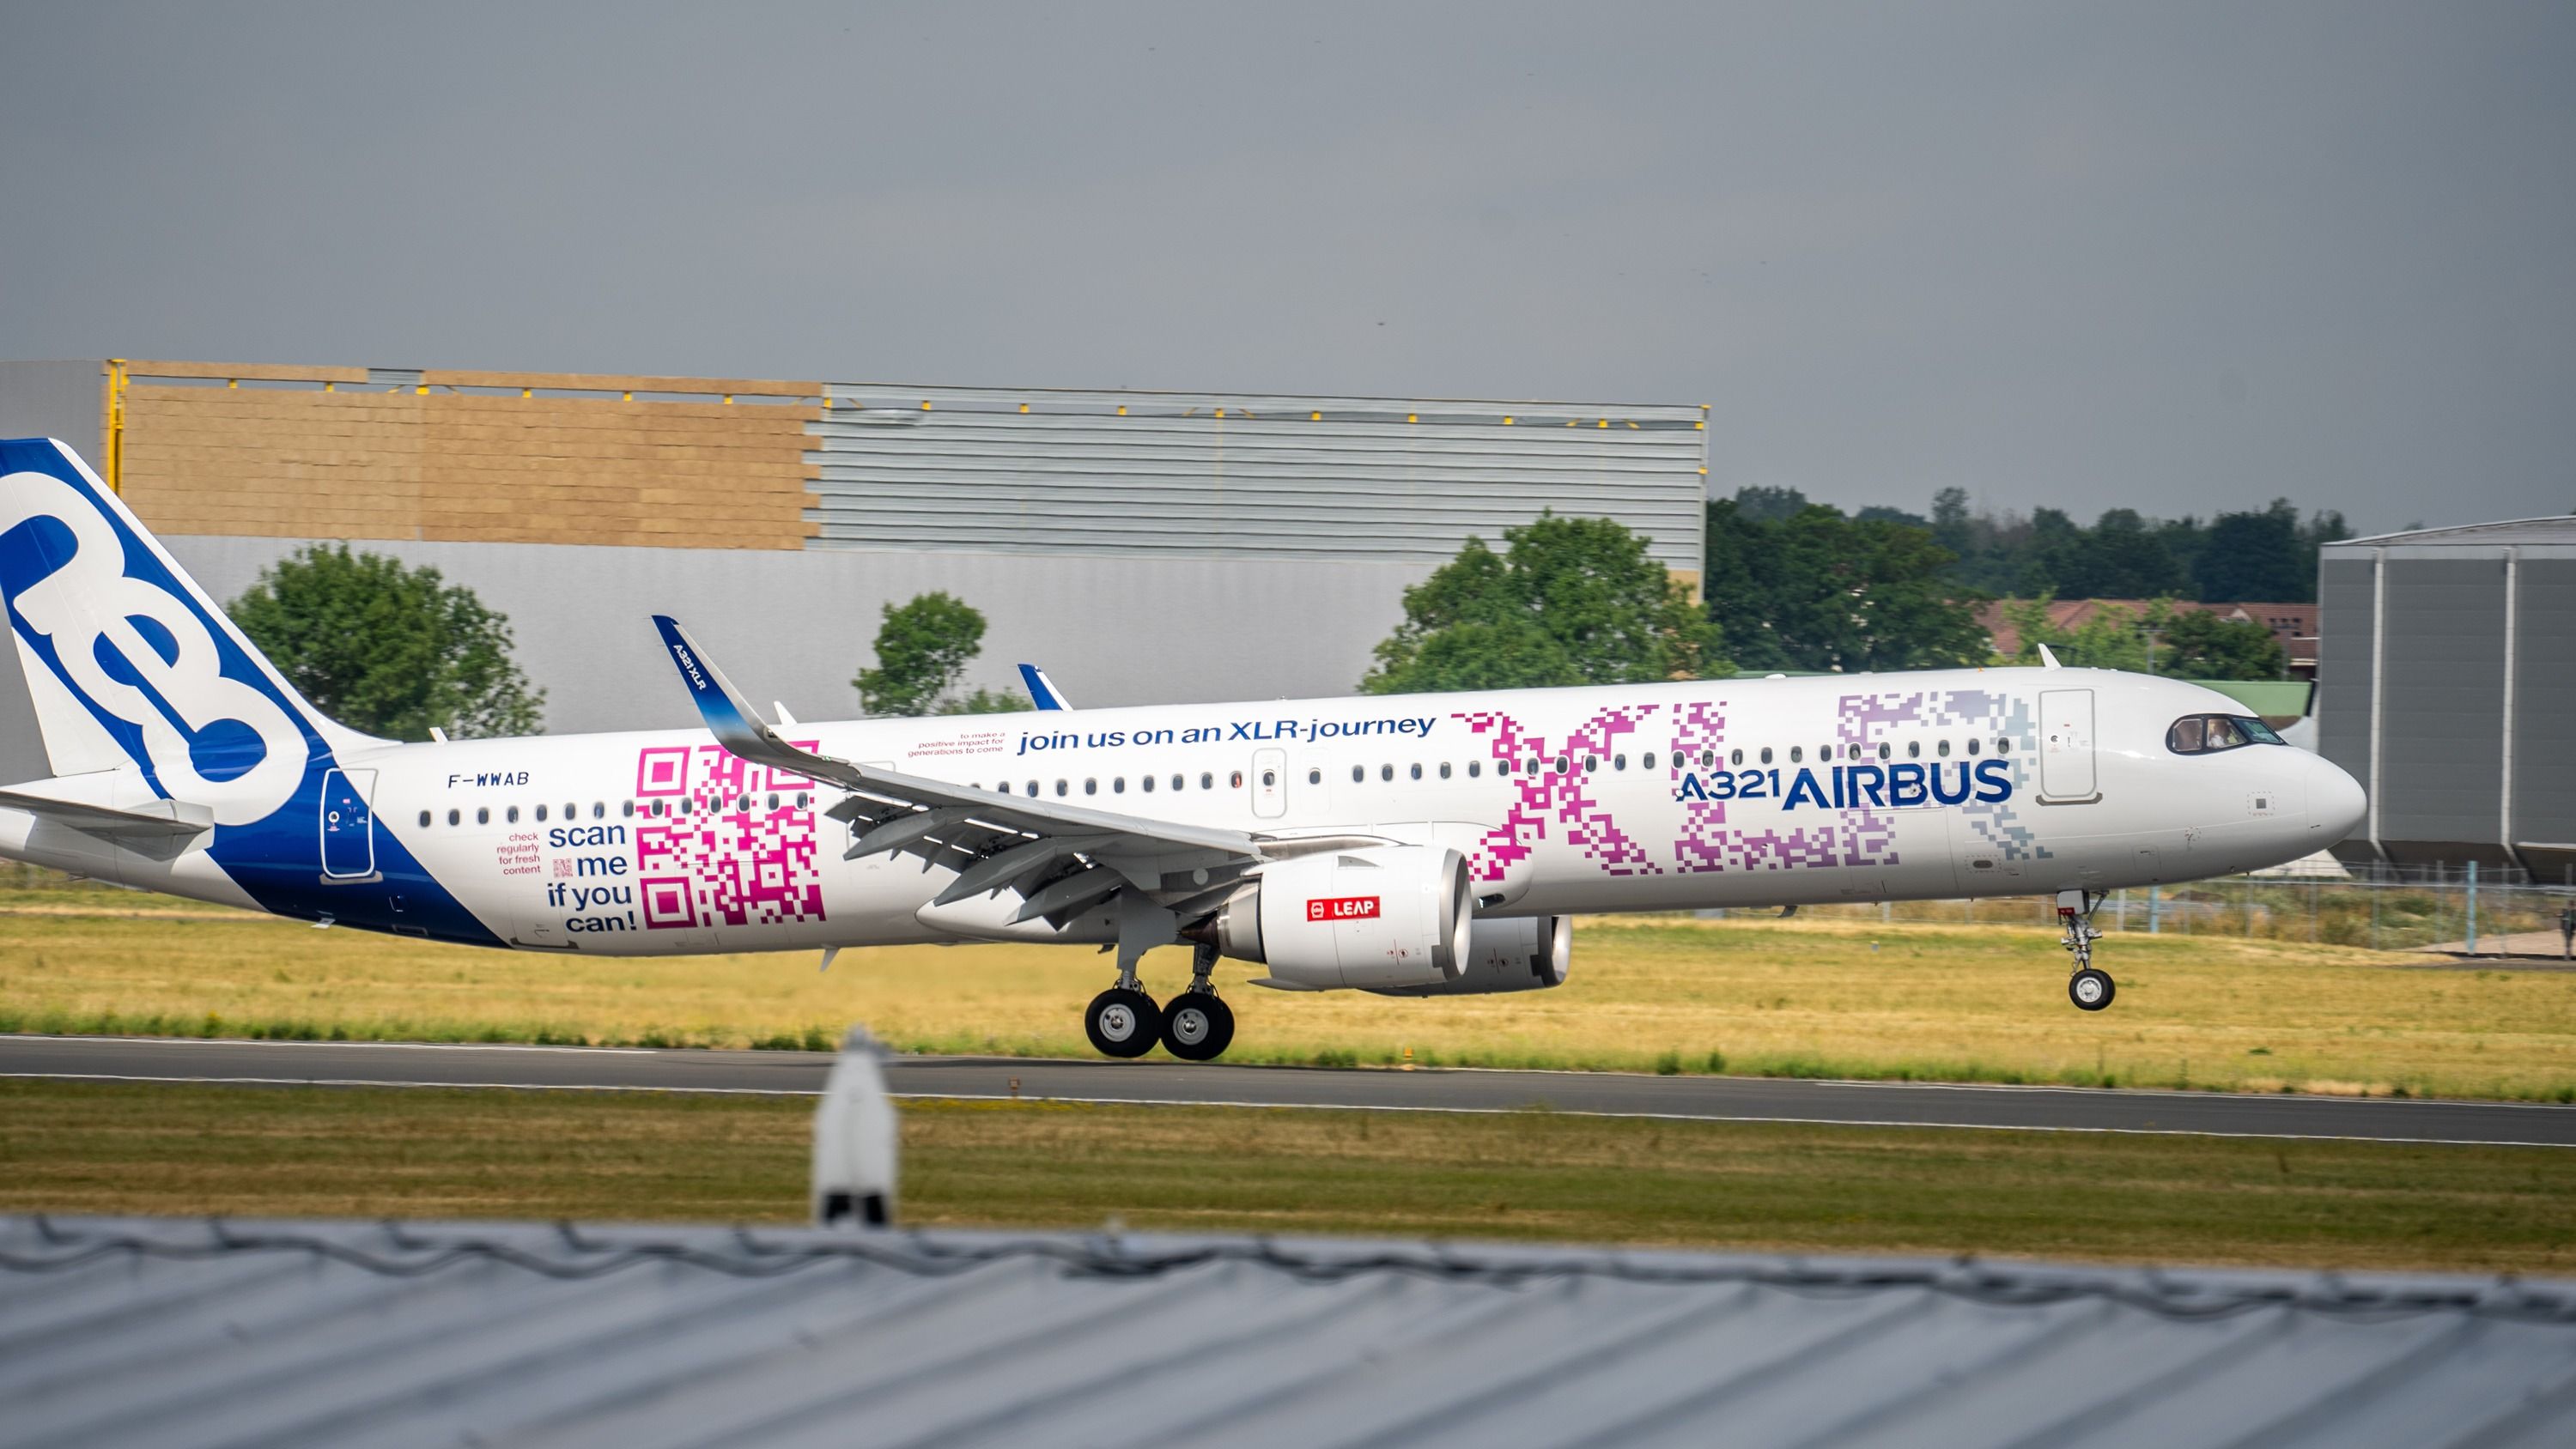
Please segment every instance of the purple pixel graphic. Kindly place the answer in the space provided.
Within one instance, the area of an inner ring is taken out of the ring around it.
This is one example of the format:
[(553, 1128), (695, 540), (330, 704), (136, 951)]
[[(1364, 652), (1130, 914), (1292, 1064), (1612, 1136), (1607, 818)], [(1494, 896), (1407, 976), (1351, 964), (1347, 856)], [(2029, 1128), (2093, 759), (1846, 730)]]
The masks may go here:
[(1471, 880), (1499, 884), (1557, 826), (1565, 842), (1578, 848), (1609, 876), (1662, 874), (1645, 845), (1630, 836), (1590, 792), (1592, 768), (1617, 753), (1620, 739), (1637, 731), (1640, 721), (1659, 707), (1650, 704), (1604, 709), (1551, 747), (1546, 737), (1529, 732), (1520, 720), (1499, 711), (1455, 714), (1473, 734), (1489, 738), (1492, 759), (1509, 763), (1516, 796), (1505, 823), (1486, 836), (1469, 863)]

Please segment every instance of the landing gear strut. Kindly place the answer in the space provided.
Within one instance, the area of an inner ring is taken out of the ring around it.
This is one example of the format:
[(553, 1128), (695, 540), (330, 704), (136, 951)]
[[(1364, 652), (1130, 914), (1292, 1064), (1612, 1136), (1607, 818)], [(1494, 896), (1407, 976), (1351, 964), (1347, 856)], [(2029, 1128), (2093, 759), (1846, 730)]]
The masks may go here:
[(2074, 1006), (2087, 1011), (2100, 1011), (2111, 1005), (2117, 989), (2111, 975), (2091, 965), (2092, 943), (2103, 934), (2091, 926), (2092, 917), (2103, 898), (2102, 893), (2080, 890), (2060, 891), (2056, 898), (2057, 913), (2064, 929), (2062, 944), (2072, 957), (2073, 969), (2067, 989)]
[(1230, 1044), (1234, 1031), (1233, 1013), (1216, 994), (1211, 977), (1218, 954), (1213, 944), (1197, 944), (1193, 959), (1193, 980), (1186, 991), (1167, 1005), (1160, 1034), (1165, 1047), (1173, 1056), (1192, 1061), (1209, 1061), (1222, 1054)]

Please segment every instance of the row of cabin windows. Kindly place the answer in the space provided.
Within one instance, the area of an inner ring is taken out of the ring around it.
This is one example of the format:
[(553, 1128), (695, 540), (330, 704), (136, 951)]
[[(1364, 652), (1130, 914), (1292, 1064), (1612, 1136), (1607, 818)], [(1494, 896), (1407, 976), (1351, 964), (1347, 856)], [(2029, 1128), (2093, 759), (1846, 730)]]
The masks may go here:
[[(792, 808), (803, 810), (811, 805), (811, 792), (801, 792), (788, 796), (770, 792), (765, 797), (745, 794), (735, 798), (720, 798), (707, 804), (708, 811), (750, 811), (764, 798), (768, 810), (779, 810), (784, 802), (792, 801)], [(631, 799), (620, 802), (620, 817), (661, 817), (667, 814), (687, 815), (692, 813), (692, 801), (683, 797), (673, 809), (664, 799), (641, 802)], [(576, 801), (563, 804), (559, 818), (567, 822), (582, 819), (581, 806)], [(521, 822), (522, 808), (515, 804), (503, 807), (503, 823), (514, 824)], [(464, 824), (462, 808), (449, 808), (445, 813), (445, 823), (451, 827)], [(474, 824), (492, 824), (492, 807), (475, 807)], [(589, 808), (589, 819), (606, 819), (608, 803), (594, 801)], [(549, 819), (550, 805), (542, 803), (533, 806), (533, 820), (541, 824)], [(433, 826), (434, 811), (422, 809), (417, 817), (420, 827)]]
[[(1576, 767), (1572, 756), (1560, 755), (1551, 759), (1497, 760), (1493, 767), (1497, 775), (1571, 772)], [(1821, 764), (1839, 757), (1854, 760), (1864, 759), (1864, 747), (1858, 744), (1841, 745), (1820, 745), (1813, 758)], [(1720, 758), (1718, 751), (1702, 750), (1696, 761), (1701, 768), (1716, 767)], [(1454, 764), (1444, 761), (1429, 767), (1442, 780), (1455, 778)], [(1913, 740), (1903, 746), (1904, 757), (1917, 760), (1923, 756), (1923, 741)], [(1627, 753), (1615, 753), (1608, 759), (1611, 769), (1624, 772), (1631, 764)], [(1731, 767), (1747, 764), (1747, 751), (1737, 747), (1724, 757)], [(1787, 762), (1798, 765), (1807, 759), (1803, 746), (1789, 746), (1786, 751)], [(1053, 782), (1053, 793), (1060, 798), (1071, 795), (1072, 781), (1061, 777)], [(1649, 750), (1638, 757), (1638, 768), (1650, 771), (1656, 767), (1658, 754)], [(1896, 747), (1884, 741), (1874, 747), (1876, 759), (1895, 759)], [(1946, 758), (1952, 754), (1952, 742), (1945, 738), (1933, 742), (1935, 757)], [(1485, 762), (1472, 760), (1463, 766), (1466, 778), (1481, 778)], [(1759, 765), (1775, 763), (1775, 748), (1766, 746), (1754, 752)], [(1604, 762), (1599, 756), (1587, 756), (1580, 761), (1583, 772), (1596, 772)], [(1380, 781), (1393, 782), (1397, 766), (1383, 763), (1376, 768)], [(1096, 776), (1080, 782), (1085, 795), (1099, 795), (1101, 781)], [(1216, 789), (1214, 772), (1202, 772), (1196, 779), (1201, 790)], [(1979, 756), (1984, 741), (1972, 737), (1964, 742), (1965, 755)], [(1352, 783), (1365, 783), (1370, 769), (1366, 765), (1351, 766)], [(1110, 779), (1111, 794), (1127, 793), (1128, 777), (1118, 776)], [(1177, 773), (1168, 777), (1170, 791), (1185, 790), (1188, 777)], [(1155, 792), (1158, 776), (1142, 776), (1137, 783), (1144, 793)], [(1417, 762), (1407, 767), (1410, 780), (1426, 779), (1426, 766)], [(1042, 794), (1042, 781), (1028, 780), (1024, 792), (1034, 799)], [(1244, 772), (1229, 772), (1228, 789), (1243, 788)], [(1994, 754), (2009, 754), (2010, 740), (1998, 737), (1993, 743)], [(1308, 784), (1320, 785), (1324, 776), (1321, 767), (1309, 767)], [(1275, 772), (1262, 771), (1261, 786), (1266, 789), (1276, 787)], [(1006, 795), (1016, 793), (1011, 782), (1003, 781), (992, 788)], [(1687, 761), (1679, 752), (1671, 757), (1676, 766)], [(986, 788), (978, 781), (967, 788), (979, 790)]]

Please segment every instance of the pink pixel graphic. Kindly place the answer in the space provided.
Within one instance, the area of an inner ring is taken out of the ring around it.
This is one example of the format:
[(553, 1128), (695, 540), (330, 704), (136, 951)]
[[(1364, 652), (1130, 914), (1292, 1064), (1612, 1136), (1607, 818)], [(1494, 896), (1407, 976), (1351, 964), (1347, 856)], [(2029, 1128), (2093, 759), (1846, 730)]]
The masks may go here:
[[(815, 854), (816, 817), (810, 798), (800, 807), (794, 795), (814, 789), (811, 779), (754, 765), (715, 745), (646, 748), (638, 753), (637, 794), (662, 802), (668, 814), (638, 822), (637, 863), (646, 927), (657, 929), (775, 924), (825, 918)], [(818, 741), (801, 741), (796, 746), (811, 751)]]
[[(1545, 838), (1551, 822), (1561, 829), (1562, 837), (1613, 877), (1662, 874), (1647, 849), (1624, 830), (1590, 793), (1591, 775), (1585, 762), (1605, 760), (1617, 750), (1621, 737), (1635, 733), (1641, 720), (1659, 705), (1616, 706), (1598, 713), (1552, 748), (1543, 736), (1528, 733), (1520, 721), (1499, 711), (1456, 714), (1472, 733), (1490, 738), (1492, 759), (1514, 763), (1515, 800), (1504, 824), (1485, 837), (1469, 864), (1471, 879), (1497, 884)], [(1567, 762), (1563, 773), (1555, 768), (1560, 756)]]

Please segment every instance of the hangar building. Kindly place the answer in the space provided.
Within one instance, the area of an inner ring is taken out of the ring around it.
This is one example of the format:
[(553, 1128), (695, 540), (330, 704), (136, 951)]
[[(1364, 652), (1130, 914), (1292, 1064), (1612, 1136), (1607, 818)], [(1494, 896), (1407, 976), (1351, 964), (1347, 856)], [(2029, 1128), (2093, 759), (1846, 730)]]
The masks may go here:
[[(219, 602), (308, 540), (339, 539), (438, 568), (511, 617), (520, 664), (548, 693), (546, 723), (557, 732), (686, 725), (695, 717), (664, 666), (646, 615), (666, 611), (686, 621), (746, 690), (811, 719), (850, 715), (883, 604), (942, 588), (983, 610), (992, 625), (968, 684), (1011, 686), (1015, 661), (1042, 662), (1077, 705), (1253, 699), (1350, 691), (1401, 614), (1401, 594), (1475, 535), (1490, 540), (1546, 510), (1616, 519), (1651, 539), (1654, 556), (1694, 582), (1701, 567), (1706, 413), (1704, 407), (1026, 389), (390, 368), (90, 360), (0, 363), (0, 436), (55, 435), (79, 448)], [(0, 670), (0, 768), (42, 774), (9, 752), (32, 737), (20, 680)]]
[(2347, 863), (2519, 866), (2552, 883), (2576, 870), (2576, 516), (2404, 532), (2325, 545), (2320, 564), (2322, 635), (2317, 713), (2320, 751), (2366, 785), (2372, 810), (2358, 833), (2335, 848)]

